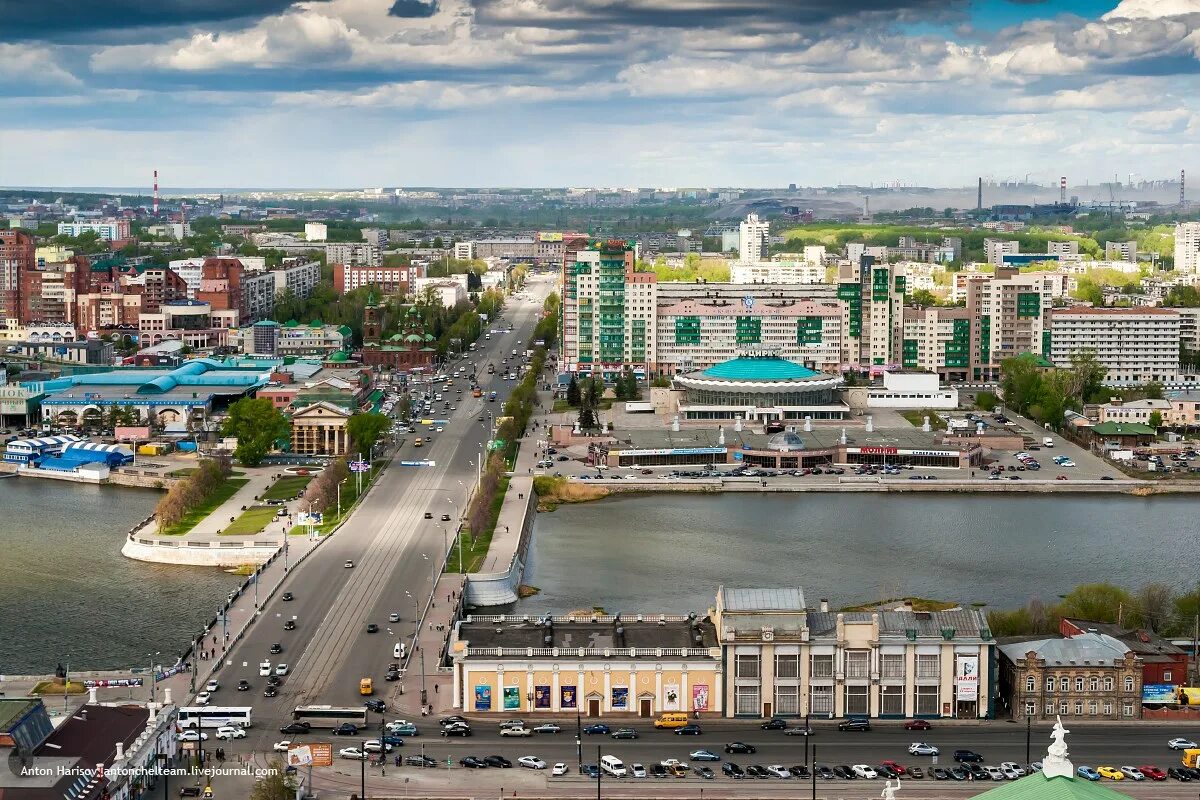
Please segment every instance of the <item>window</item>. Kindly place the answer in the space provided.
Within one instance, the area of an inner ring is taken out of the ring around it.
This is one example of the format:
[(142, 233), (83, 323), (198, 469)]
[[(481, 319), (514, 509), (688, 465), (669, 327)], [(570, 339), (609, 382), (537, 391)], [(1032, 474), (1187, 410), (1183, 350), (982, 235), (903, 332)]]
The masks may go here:
[(935, 679), (940, 678), (940, 657), (936, 654), (917, 654), (916, 659), (916, 663), (917, 679)]
[(880, 714), (900, 716), (904, 714), (904, 687), (897, 685), (882, 685), (880, 688)]
[(866, 685), (847, 685), (844, 690), (845, 714), (850, 715), (860, 715), (864, 716), (869, 714), (869, 687)]
[(775, 672), (776, 678), (791, 679), (799, 678), (799, 654), (778, 654), (775, 660)]
[(1093, 676), (1089, 680), (1089, 691), (1094, 692), (1098, 691), (1098, 678)]
[(1024, 711), (1025, 709), (1025, 716), (1030, 717), (1034, 716), (1036, 713), (1036, 703), (1029, 701), (1025, 703)]
[(853, 650), (845, 652), (845, 668), (846, 678), (851, 679), (862, 679), (870, 677), (869, 671), (870, 661), (870, 651), (862, 650)]
[(1111, 716), (1113, 712), (1113, 707), (1111, 703), (1104, 703), (1103, 708), (1103, 714), (1106, 716)]
[(735, 713), (741, 715), (761, 715), (761, 710), (760, 695), (758, 686), (747, 686), (739, 685), (735, 687)]
[(1135, 679), (1131, 676), (1126, 676), (1124, 680), (1124, 691), (1127, 693), (1134, 691)]
[(1088, 702), (1088, 713), (1093, 716), (1097, 714), (1098, 706), (1097, 702), (1093, 700)]
[(759, 656), (756, 654), (740, 654), (736, 656), (736, 677), (755, 679), (760, 677), (759, 664)]
[(1169, 670), (1164, 670), (1162, 676), (1162, 683), (1170, 683), (1172, 680), (1172, 672)]
[(775, 688), (775, 713), (785, 715), (797, 715), (800, 713), (798, 687), (794, 685), (782, 685)]
[(1122, 713), (1124, 717), (1132, 717), (1134, 714), (1134, 703), (1127, 701), (1123, 703), (1122, 709)]
[(1053, 702), (1049, 702), (1045, 704), (1045, 712), (1046, 716), (1053, 716), (1055, 707)]
[(936, 715), (940, 713), (940, 701), (939, 686), (935, 685), (922, 686), (918, 685), (915, 694), (916, 699), (915, 712), (918, 715)]
[(1111, 692), (1113, 689), (1113, 679), (1110, 675), (1104, 678), (1104, 692)]
[(1078, 716), (1082, 715), (1083, 711), (1083, 701), (1076, 701), (1074, 704), (1074, 713)]
[(1026, 680), (1026, 692), (1034, 692), (1036, 689), (1036, 679), (1032, 676), (1028, 676)]
[(1064, 693), (1069, 692), (1070, 688), (1070, 679), (1064, 676), (1060, 678), (1060, 691)]
[(1082, 692), (1084, 689), (1084, 678), (1081, 676), (1075, 678), (1075, 692)]
[(903, 654), (881, 654), (881, 672), (883, 678), (905, 678), (905, 658)]
[(1055, 680), (1053, 676), (1048, 676), (1046, 679), (1046, 693), (1053, 693), (1055, 688)]
[(833, 661), (834, 657), (832, 654), (824, 655), (817, 655), (815, 654), (811, 656), (811, 678), (833, 678)]
[(1065, 701), (1061, 701), (1059, 708), (1059, 713), (1065, 715), (1069, 713), (1069, 703)]
[(834, 695), (832, 686), (810, 686), (810, 713), (817, 715), (827, 715), (833, 712), (834, 708)]

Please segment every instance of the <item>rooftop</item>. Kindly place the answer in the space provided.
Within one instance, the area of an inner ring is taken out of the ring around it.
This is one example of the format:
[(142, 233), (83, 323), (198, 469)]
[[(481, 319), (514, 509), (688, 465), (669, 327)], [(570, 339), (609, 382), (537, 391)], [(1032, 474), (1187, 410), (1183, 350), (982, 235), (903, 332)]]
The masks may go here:
[(1090, 315), (1123, 316), (1157, 315), (1162, 316), (1178, 316), (1178, 312), (1173, 309), (1154, 307), (1107, 307), (1073, 306), (1052, 311), (1052, 315)]
[(467, 617), (458, 627), (458, 640), (465, 641), (470, 648), (539, 648), (552, 647), (572, 649), (579, 648), (596, 650), (630, 648), (653, 650), (659, 648), (712, 648), (717, 646), (716, 630), (707, 616), (697, 620), (702, 640), (698, 643), (694, 641), (690, 622), (685, 618), (674, 617), (660, 625), (657, 615), (645, 615), (640, 623), (634, 615), (621, 614), (619, 634), (617, 622), (606, 616), (597, 622), (583, 621), (565, 622), (557, 617), (550, 627), (541, 625), (536, 618), (507, 617), (502, 623), (490, 618)]
[(1156, 430), (1150, 426), (1138, 423), (1131, 423), (1107, 421), (1091, 427), (1091, 431), (1097, 435), (1104, 436), (1128, 436), (1143, 435), (1152, 436), (1156, 434)]
[(806, 380), (822, 374), (796, 363), (779, 357), (738, 357), (703, 370), (701, 375), (708, 378), (742, 381), (756, 380), (767, 381)]
[(1025, 658), (1027, 653), (1032, 651), (1049, 666), (1089, 663), (1099, 666), (1111, 666), (1123, 659), (1130, 649), (1126, 644), (1115, 638), (1101, 633), (1085, 633), (1069, 638), (1048, 638), (1039, 640), (1014, 642), (1001, 645), (999, 649), (1012, 662)]
[(975, 795), (973, 800), (1129, 800), (1129, 795), (1113, 790), (1102, 783), (1090, 781), (1082, 778), (1059, 776), (1047, 778), (1041, 771)]
[(720, 587), (722, 609), (726, 612), (803, 611), (806, 607), (802, 590), (798, 587), (768, 588), (734, 588)]

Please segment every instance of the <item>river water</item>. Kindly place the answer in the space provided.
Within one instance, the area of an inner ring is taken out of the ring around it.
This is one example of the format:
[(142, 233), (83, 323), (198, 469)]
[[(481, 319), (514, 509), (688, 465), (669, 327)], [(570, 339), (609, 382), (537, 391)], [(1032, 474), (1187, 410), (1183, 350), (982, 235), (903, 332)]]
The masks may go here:
[(72, 669), (126, 668), (148, 664), (147, 655), (161, 651), (160, 660), (170, 663), (215, 612), (229, 590), (244, 580), (216, 569), (149, 564), (126, 559), (119, 552), (129, 529), (151, 513), (160, 495), (157, 491), (76, 484), (27, 478), (0, 479), (0, 674), (40, 674), (52, 672), (59, 662), (69, 662)]
[(811, 606), (824, 596), (836, 607), (910, 595), (1006, 608), (1021, 605), (1035, 595), (1049, 602), (1083, 582), (1109, 581), (1133, 588), (1154, 580), (1193, 588), (1200, 560), (1197, 550), (1198, 503), (1188, 496), (1139, 498), (1120, 495), (796, 494), (734, 494), (703, 496), (680, 493), (619, 498), (568, 506), (537, 516), (524, 581), (542, 592), (519, 603), (521, 613), (559, 612), (602, 606), (608, 612), (702, 612), (714, 603), (717, 586), (800, 586)]

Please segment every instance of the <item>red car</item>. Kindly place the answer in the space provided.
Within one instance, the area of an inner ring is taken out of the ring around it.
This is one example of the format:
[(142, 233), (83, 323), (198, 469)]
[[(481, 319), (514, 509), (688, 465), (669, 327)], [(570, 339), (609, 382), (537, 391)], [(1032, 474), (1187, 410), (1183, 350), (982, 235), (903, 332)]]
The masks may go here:
[(1162, 770), (1155, 766), (1149, 765), (1138, 767), (1138, 770), (1148, 779), (1159, 781), (1163, 781), (1167, 779), (1167, 775)]
[(882, 765), (891, 768), (899, 774), (904, 776), (907, 772), (907, 769), (902, 765), (892, 760), (886, 760), (881, 762)]
[(904, 725), (904, 730), (918, 730), (922, 731), (931, 729), (931, 725), (927, 720), (919, 719), (907, 721)]

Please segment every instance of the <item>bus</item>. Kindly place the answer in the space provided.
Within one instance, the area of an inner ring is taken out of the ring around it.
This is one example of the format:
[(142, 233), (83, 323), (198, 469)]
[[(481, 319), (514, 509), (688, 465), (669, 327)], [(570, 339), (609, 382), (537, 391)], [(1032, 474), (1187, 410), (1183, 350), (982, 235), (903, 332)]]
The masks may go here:
[(293, 713), (293, 721), (307, 723), (313, 728), (335, 728), (344, 723), (348, 722), (364, 728), (367, 724), (367, 711), (365, 707), (335, 707), (328, 705), (298, 706)]
[(196, 707), (180, 707), (178, 714), (178, 725), (181, 729), (210, 728), (216, 728), (229, 725), (244, 728), (250, 728), (252, 724), (251, 716), (253, 707), (234, 707), (198, 706)]

